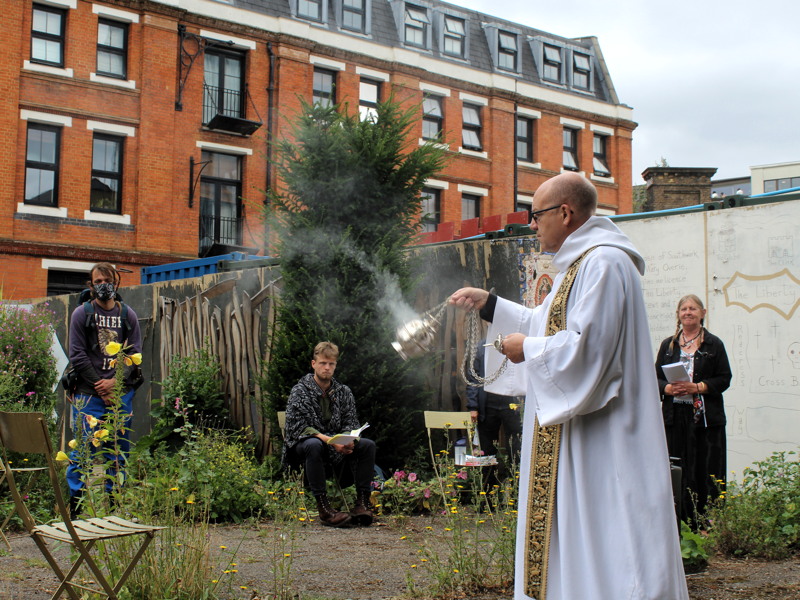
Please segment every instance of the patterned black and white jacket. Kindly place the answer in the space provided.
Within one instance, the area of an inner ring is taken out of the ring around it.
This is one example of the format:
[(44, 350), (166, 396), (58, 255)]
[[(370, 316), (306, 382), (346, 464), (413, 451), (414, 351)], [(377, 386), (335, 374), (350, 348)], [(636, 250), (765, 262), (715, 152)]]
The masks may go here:
[[(309, 428), (329, 436), (350, 431), (360, 427), (354, 397), (349, 387), (332, 378), (332, 384), (327, 393), (330, 399), (330, 419), (327, 423), (323, 421), (321, 402), (323, 392), (314, 379), (314, 375), (310, 373), (302, 377), (292, 389), (287, 404), (282, 461), (284, 465), (288, 465), (287, 458), (288, 450), (300, 441), (308, 437)], [(329, 458), (332, 464), (338, 464), (344, 456), (329, 446)]]

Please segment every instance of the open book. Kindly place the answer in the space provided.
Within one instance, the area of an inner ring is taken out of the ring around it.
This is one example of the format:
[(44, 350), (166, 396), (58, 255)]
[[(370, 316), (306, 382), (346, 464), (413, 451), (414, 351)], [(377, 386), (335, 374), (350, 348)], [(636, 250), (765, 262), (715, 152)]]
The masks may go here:
[(364, 425), (347, 433), (336, 434), (327, 441), (328, 444), (337, 444), (346, 445), (359, 438), (363, 430), (370, 426), (367, 422)]

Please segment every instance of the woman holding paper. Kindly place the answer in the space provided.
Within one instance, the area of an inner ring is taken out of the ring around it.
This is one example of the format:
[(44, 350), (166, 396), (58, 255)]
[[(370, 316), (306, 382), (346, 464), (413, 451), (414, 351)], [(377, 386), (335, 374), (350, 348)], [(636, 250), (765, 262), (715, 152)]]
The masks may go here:
[(726, 420), (722, 393), (729, 387), (732, 376), (727, 354), (723, 342), (703, 327), (706, 311), (700, 298), (692, 294), (680, 299), (677, 310), (677, 325), (675, 334), (662, 341), (656, 360), (656, 370), (662, 401), (662, 408), (670, 456), (679, 458), (682, 469), (682, 495), (679, 517), (696, 527), (705, 513), (709, 497), (714, 498), (724, 489), (726, 476)]

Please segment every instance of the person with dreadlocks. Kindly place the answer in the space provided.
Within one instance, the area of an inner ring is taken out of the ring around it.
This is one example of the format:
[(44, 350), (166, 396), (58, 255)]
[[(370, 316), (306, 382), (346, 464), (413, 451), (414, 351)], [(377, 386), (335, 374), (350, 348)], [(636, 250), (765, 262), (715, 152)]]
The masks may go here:
[[(730, 385), (732, 374), (724, 343), (704, 327), (706, 312), (702, 300), (691, 293), (678, 301), (676, 333), (661, 342), (656, 361), (656, 371), (662, 402), (662, 409), (670, 456), (679, 458), (682, 471), (679, 517), (696, 528), (700, 526), (710, 497), (716, 497), (725, 489), (726, 473), (726, 419), (722, 394)], [(669, 383), (661, 366), (682, 362), (689, 375), (688, 380)]]

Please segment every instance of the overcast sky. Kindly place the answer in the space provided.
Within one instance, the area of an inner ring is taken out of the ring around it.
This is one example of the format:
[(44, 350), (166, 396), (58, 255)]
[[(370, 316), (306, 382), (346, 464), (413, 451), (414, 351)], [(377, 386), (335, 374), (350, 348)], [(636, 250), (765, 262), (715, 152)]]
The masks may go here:
[(456, 4), (568, 38), (596, 35), (620, 101), (634, 108), (633, 118), (639, 125), (633, 133), (633, 184), (643, 183), (640, 172), (664, 159), (672, 167), (717, 167), (715, 179), (749, 176), (749, 166), (800, 161), (800, 0), (675, 0), (664, 2), (644, 0), (448, 0)]

